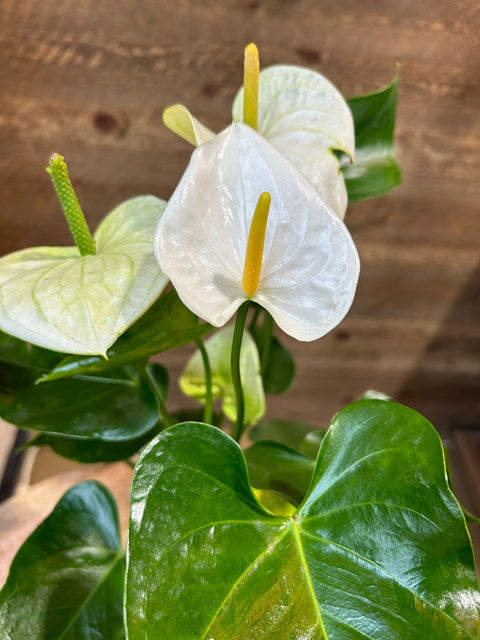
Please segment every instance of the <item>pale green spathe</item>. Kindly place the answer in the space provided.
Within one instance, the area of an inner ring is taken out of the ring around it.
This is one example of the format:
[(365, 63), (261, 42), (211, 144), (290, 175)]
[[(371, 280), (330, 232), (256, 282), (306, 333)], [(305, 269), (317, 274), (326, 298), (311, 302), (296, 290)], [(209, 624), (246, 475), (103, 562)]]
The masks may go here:
[(198, 146), (213, 138), (215, 134), (202, 124), (200, 121), (193, 117), (187, 108), (181, 104), (177, 104), (165, 109), (163, 113), (163, 121), (166, 126), (188, 142), (194, 146)]
[[(212, 373), (212, 394), (214, 399), (222, 398), (222, 411), (229, 420), (236, 421), (237, 416), (235, 391), (232, 380), (230, 357), (234, 328), (232, 324), (221, 329), (204, 343), (209, 357)], [(260, 365), (258, 351), (255, 343), (249, 332), (245, 331), (243, 337), (240, 358), (240, 370), (245, 406), (245, 422), (254, 424), (265, 414), (265, 398), (260, 370)], [(188, 362), (179, 380), (181, 389), (185, 394), (202, 402), (205, 402), (206, 388), (204, 367), (200, 351), (197, 350)]]
[(165, 202), (153, 196), (140, 196), (122, 203), (104, 218), (95, 234), (97, 254), (81, 256), (77, 247), (43, 247), (29, 248), (7, 255), (0, 260), (0, 329), (18, 338), (46, 348), (67, 353), (105, 355), (107, 350), (124, 331), (151, 306), (158, 297), (168, 281), (158, 266), (152, 251), (153, 232), (165, 206)]

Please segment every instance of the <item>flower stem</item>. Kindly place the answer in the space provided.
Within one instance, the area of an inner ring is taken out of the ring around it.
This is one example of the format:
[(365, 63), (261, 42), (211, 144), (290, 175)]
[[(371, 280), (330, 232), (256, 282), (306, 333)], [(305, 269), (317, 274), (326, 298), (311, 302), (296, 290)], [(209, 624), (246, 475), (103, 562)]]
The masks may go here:
[(246, 301), (239, 309), (237, 314), (232, 343), (231, 356), (231, 366), (232, 380), (235, 391), (237, 414), (237, 419), (232, 428), (232, 437), (238, 442), (244, 430), (244, 398), (240, 370), (240, 355), (242, 342), (246, 319), (249, 307), (249, 301)]
[(87, 255), (95, 255), (96, 251), (95, 242), (90, 232), (83, 212), (69, 177), (67, 166), (64, 159), (61, 155), (55, 153), (51, 157), (46, 171), (50, 174), (52, 181), (74, 240), (82, 256)]
[(263, 377), (266, 372), (270, 355), (273, 333), (273, 319), (268, 311), (264, 310), (264, 322), (262, 330), (262, 343), (261, 366), (261, 373)]
[(212, 396), (212, 376), (210, 363), (208, 353), (201, 339), (197, 339), (196, 343), (202, 357), (204, 367), (206, 386), (206, 390), (204, 414), (204, 422), (211, 425), (213, 417), (213, 409), (212, 405), (213, 401)]
[(252, 303), (254, 304), (254, 310), (248, 329), (250, 333), (253, 333), (262, 308), (256, 303)]
[(163, 394), (149, 366), (146, 366), (144, 369), (146, 377), (148, 380), (149, 385), (153, 392), (154, 392), (158, 402), (160, 414), (167, 427), (168, 426), (173, 426), (176, 422), (174, 418), (168, 411), (165, 402), (163, 398)]

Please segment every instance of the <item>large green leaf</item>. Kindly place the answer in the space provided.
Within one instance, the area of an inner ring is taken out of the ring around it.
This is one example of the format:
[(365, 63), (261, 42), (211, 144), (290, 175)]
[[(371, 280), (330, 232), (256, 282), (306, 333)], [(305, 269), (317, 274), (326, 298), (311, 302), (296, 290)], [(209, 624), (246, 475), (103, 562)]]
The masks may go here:
[(188, 343), (208, 333), (213, 328), (205, 323), (198, 324), (196, 316), (182, 303), (174, 290), (170, 290), (157, 301), (148, 312), (117, 340), (107, 353), (108, 359), (95, 356), (85, 357), (70, 357), (65, 359), (48, 375), (40, 379), (44, 381), (84, 374), (98, 373), (138, 361), (143, 361), (156, 354)]
[(347, 155), (341, 155), (341, 167), (345, 180), (349, 201), (356, 201), (382, 195), (401, 183), (401, 172), (394, 155), (394, 132), (397, 96), (398, 90), (398, 75), (391, 84), (376, 92), (352, 98), (347, 101), (353, 115), (355, 128), (355, 160), (352, 165)]
[(113, 498), (106, 488), (95, 482), (84, 482), (70, 489), (59, 502), (52, 513), (23, 544), (12, 563), (7, 581), (0, 593), (0, 636), (5, 640), (119, 640), (125, 637), (122, 612), (123, 602), (124, 556), (120, 540), (117, 509)]
[(10, 334), (43, 347), (68, 353), (105, 355), (106, 351), (125, 330), (150, 307), (160, 294), (168, 280), (159, 267), (154, 255), (152, 241), (154, 229), (167, 203), (153, 196), (140, 196), (122, 203), (106, 216), (95, 234), (96, 255), (81, 255), (77, 247), (43, 247), (29, 248), (4, 256), (0, 261), (0, 328)]
[(185, 423), (165, 431), (147, 447), (137, 466), (132, 489), (132, 512), (127, 565), (126, 618), (129, 639), (210, 640), (291, 640), (301, 638), (340, 640), (475, 640), (480, 632), (479, 593), (475, 575), (471, 544), (460, 507), (447, 486), (443, 453), (438, 435), (427, 421), (413, 411), (391, 402), (372, 400), (355, 403), (337, 415), (321, 446), (309, 495), (292, 518), (275, 517), (261, 509), (251, 492), (242, 451), (228, 436), (208, 425)]
[(42, 432), (33, 444), (48, 444), (61, 455), (84, 462), (111, 461), (126, 458), (139, 450), (158, 430), (158, 406), (156, 396), (147, 383), (133, 369), (128, 379), (125, 371), (120, 370), (116, 376), (94, 377), (81, 377), (54, 381), (47, 384), (32, 386), (20, 393), (10, 405), (3, 410), (2, 417), (17, 426)]

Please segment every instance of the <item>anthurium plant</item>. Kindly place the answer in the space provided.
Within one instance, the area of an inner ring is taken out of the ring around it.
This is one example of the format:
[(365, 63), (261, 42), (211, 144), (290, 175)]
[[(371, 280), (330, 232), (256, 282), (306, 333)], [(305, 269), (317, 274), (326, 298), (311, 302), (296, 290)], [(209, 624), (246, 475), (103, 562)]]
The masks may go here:
[[(116, 503), (104, 485), (91, 481), (75, 485), (19, 549), (0, 595), (0, 636), (8, 640), (368, 640), (472, 640), (480, 638), (480, 594), (465, 516), (450, 487), (441, 439), (425, 418), (379, 393), (371, 392), (338, 412), (328, 428), (268, 416), (266, 396), (287, 391), (295, 375), (295, 360), (282, 343), (282, 332), (304, 342), (319, 339), (342, 321), (353, 300), (361, 266), (355, 244), (343, 221), (348, 201), (384, 194), (401, 181), (392, 146), (398, 79), (377, 92), (348, 100), (320, 73), (284, 64), (260, 71), (256, 46), (246, 47), (244, 82), (233, 103), (232, 125), (214, 134), (180, 104), (165, 109), (164, 123), (195, 147), (182, 179), (168, 202), (144, 195), (117, 206), (91, 235), (70, 181), (64, 159), (55, 153), (48, 168), (77, 246), (25, 249), (0, 259), (0, 413), (4, 419), (33, 433), (29, 445), (48, 446), (61, 455), (82, 462), (123, 461), (135, 467), (131, 491), (131, 513), (126, 550), (120, 536)], [(178, 383), (185, 394), (196, 400), (198, 407), (172, 412), (169, 406), (169, 377), (161, 353), (191, 342), (195, 346)]]

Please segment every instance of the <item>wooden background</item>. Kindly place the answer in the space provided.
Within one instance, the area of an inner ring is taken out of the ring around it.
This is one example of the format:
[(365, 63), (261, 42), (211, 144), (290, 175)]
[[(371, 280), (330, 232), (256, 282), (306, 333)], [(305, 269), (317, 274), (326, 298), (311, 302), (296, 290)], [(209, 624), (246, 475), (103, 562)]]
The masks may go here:
[[(169, 104), (182, 101), (213, 131), (229, 125), (232, 100), (242, 80), (243, 47), (252, 40), (259, 46), (262, 66), (284, 62), (308, 66), (326, 74), (347, 97), (374, 90), (391, 81), (400, 62), (401, 76), (396, 137), (398, 158), (403, 170), (404, 184), (386, 197), (350, 206), (346, 219), (363, 261), (358, 293), (350, 314), (334, 332), (312, 344), (296, 344), (287, 340), (297, 357), (298, 377), (290, 394), (272, 400), (269, 413), (327, 424), (332, 414), (367, 388), (376, 388), (423, 412), (441, 431), (460, 426), (478, 426), (480, 417), (480, 268), (479, 264), (480, 126), (480, 6), (477, 0), (332, 1), (320, 0), (160, 0), (41, 0), (0, 0), (0, 255), (30, 245), (72, 243), (44, 168), (53, 150), (63, 154), (92, 228), (120, 200), (147, 192), (167, 199), (185, 168), (192, 148), (162, 126), (162, 110)], [(165, 359), (179, 371), (186, 355), (184, 350)]]

